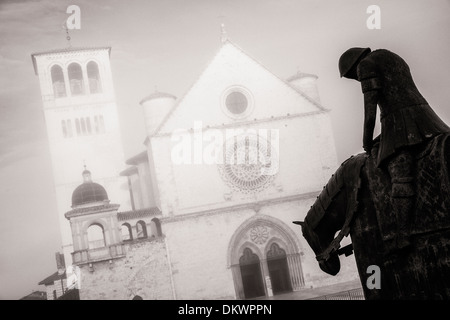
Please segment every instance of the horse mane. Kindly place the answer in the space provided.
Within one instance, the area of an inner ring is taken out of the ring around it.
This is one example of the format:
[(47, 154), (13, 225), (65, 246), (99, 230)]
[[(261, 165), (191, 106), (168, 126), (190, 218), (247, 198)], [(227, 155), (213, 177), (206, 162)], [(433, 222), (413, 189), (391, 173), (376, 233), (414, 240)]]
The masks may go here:
[[(305, 222), (310, 228), (315, 229), (325, 215), (326, 212), (332, 202), (345, 186), (349, 186), (352, 187), (357, 186), (356, 193), (359, 188), (360, 182), (360, 174), (361, 168), (365, 163), (367, 156), (363, 153), (353, 156), (352, 156), (343, 162), (337, 170), (331, 177), (308, 212), (305, 218)], [(355, 195), (354, 200), (357, 205), (357, 198)], [(353, 206), (355, 211), (357, 206)]]
[(344, 236), (348, 235), (350, 231), (350, 224), (358, 207), (358, 194), (361, 184), (361, 170), (368, 158), (366, 154), (362, 153), (345, 160), (332, 176), (305, 217), (305, 227), (310, 228), (312, 232), (319, 224), (324, 217), (333, 200), (337, 197), (344, 188), (347, 192), (346, 206), (344, 222), (337, 237), (332, 240), (326, 250), (316, 256), (317, 261), (329, 259), (331, 254), (340, 248), (340, 243)]

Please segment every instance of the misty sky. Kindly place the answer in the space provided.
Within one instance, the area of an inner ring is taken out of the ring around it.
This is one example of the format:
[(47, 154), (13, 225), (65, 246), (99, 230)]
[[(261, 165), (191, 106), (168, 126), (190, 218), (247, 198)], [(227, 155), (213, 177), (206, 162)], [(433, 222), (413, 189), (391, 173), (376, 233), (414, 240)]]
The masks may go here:
[[(388, 49), (402, 56), (409, 64), (418, 88), (436, 112), (446, 123), (450, 123), (450, 89), (448, 77), (450, 69), (450, 0), (411, 1), (351, 0), (329, 1), (305, 0), (139, 0), (55, 1), (50, 0), (10, 1), (0, 0), (0, 204), (0, 299), (17, 299), (40, 287), (36, 284), (56, 270), (54, 252), (61, 249), (49, 149), (47, 141), (38, 78), (33, 71), (31, 53), (67, 47), (65, 32), (61, 27), (68, 17), (66, 10), (69, 5), (76, 4), (81, 8), (81, 30), (71, 31), (72, 46), (112, 46), (111, 63), (126, 159), (143, 150), (144, 126), (139, 100), (156, 89), (181, 97), (190, 87), (220, 48), (220, 24), (225, 23), (229, 38), (251, 56), (281, 78), (286, 79), (298, 70), (319, 75), (318, 84), (322, 104), (330, 110), (339, 162), (361, 151), (362, 139), (363, 103), (359, 83), (339, 77), (337, 62), (342, 52), (353, 46)], [(381, 30), (370, 30), (366, 28), (367, 7), (373, 3), (381, 7)]]

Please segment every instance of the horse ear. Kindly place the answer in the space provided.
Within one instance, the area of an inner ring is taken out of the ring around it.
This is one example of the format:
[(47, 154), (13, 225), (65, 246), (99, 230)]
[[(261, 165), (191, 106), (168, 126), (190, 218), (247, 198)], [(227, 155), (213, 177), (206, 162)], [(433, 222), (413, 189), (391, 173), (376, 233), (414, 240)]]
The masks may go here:
[(301, 225), (302, 227), (305, 226), (305, 222), (303, 221), (293, 221), (294, 224)]

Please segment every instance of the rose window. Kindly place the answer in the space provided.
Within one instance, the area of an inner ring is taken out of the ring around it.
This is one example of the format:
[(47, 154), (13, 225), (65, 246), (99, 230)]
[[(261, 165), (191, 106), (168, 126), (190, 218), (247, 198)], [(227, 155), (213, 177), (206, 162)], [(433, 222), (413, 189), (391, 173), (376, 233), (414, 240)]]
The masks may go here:
[(255, 135), (247, 135), (233, 138), (227, 141), (225, 148), (224, 163), (219, 168), (224, 178), (233, 189), (244, 193), (257, 192), (262, 190), (269, 186), (275, 176), (270, 170), (274, 156), (270, 149), (267, 140)]

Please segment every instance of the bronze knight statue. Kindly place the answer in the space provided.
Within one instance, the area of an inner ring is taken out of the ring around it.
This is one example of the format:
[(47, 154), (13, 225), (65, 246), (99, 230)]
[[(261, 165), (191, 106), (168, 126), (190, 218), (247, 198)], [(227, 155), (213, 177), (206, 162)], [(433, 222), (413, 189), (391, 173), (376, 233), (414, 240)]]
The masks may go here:
[(378, 166), (386, 168), (389, 173), (392, 185), (391, 202), (395, 221), (385, 221), (389, 224), (396, 223), (396, 230), (385, 225), (383, 237), (386, 241), (397, 240), (391, 245), (395, 248), (401, 248), (409, 245), (409, 223), (408, 218), (414, 204), (414, 183), (413, 170), (414, 162), (411, 152), (418, 146), (441, 133), (450, 132), (449, 127), (437, 116), (417, 89), (412, 78), (409, 67), (403, 59), (395, 53), (382, 49), (371, 52), (370, 48), (351, 48), (341, 55), (339, 62), (339, 69), (341, 77), (357, 80), (361, 83), (362, 91), (364, 95), (364, 118), (363, 147), (366, 152), (370, 153), (372, 149), (376, 114), (378, 103), (380, 110), (381, 130), (380, 145), (376, 156)]
[[(384, 49), (372, 51), (368, 48), (351, 48), (342, 54), (339, 60), (340, 76), (360, 81), (364, 97), (364, 123), (363, 148), (367, 152), (347, 159), (331, 178), (306, 216), (305, 220), (301, 222), (303, 235), (315, 253), (321, 269), (333, 276), (340, 270), (339, 253), (349, 254), (348, 250), (339, 249), (341, 239), (350, 234), (360, 277), (362, 282), (366, 299), (450, 299), (450, 129), (435, 113), (415, 85), (408, 66), (399, 55)], [(366, 270), (369, 265), (378, 265), (381, 270), (381, 289), (370, 289), (365, 286)], [(377, 105), (380, 109), (381, 135), (373, 139)], [(333, 236), (340, 230), (338, 236)]]

